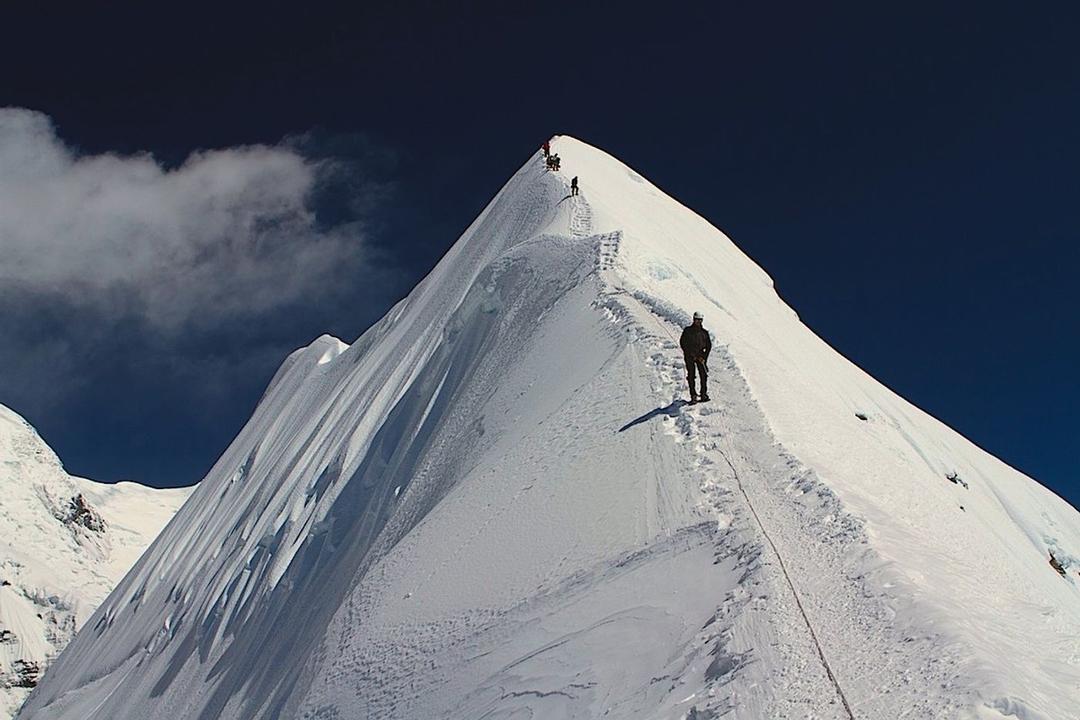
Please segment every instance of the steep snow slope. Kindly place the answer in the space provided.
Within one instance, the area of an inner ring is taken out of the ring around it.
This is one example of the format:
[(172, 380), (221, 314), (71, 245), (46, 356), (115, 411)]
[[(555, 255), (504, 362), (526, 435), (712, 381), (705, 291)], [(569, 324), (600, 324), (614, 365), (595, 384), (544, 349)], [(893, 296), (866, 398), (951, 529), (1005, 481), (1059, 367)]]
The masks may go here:
[[(767, 275), (713, 227), (610, 156), (570, 138), (555, 140), (565, 172), (548, 174), (537, 156), (527, 161), (424, 282), (349, 348), (327, 336), (289, 356), (250, 421), (177, 517), (72, 643), (28, 701), (19, 718), (701, 718), (1070, 718), (1080, 698), (1080, 609), (1075, 556), (1080, 554), (1080, 516), (1067, 504), (888, 391), (818, 340), (778, 298)], [(718, 346), (710, 360), (713, 403), (687, 408), (675, 338), (692, 309), (702, 309)], [(1047, 564), (1051, 550), (1068, 565), (1064, 578)], [(567, 197), (571, 174), (582, 178), (582, 195)]]
[(0, 406), (0, 718), (11, 718), (28, 693), (34, 677), (59, 653), (188, 496), (190, 490), (155, 490), (132, 483), (104, 484), (66, 475), (59, 460), (28, 423), (6, 407)]

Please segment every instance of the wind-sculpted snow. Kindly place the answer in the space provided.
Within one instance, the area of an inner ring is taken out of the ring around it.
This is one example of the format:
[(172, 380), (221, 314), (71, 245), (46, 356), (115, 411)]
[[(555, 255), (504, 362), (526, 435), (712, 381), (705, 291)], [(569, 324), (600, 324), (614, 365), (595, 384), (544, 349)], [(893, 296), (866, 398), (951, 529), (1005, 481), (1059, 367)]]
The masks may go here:
[[(769, 278), (716, 229), (606, 154), (565, 136), (554, 141), (566, 173), (548, 173), (536, 155), (516, 174), (423, 282), (350, 347), (327, 336), (287, 358), (251, 419), (168, 529), (60, 658), (19, 716), (30, 718), (544, 718), (1067, 718), (1080, 701), (1079, 515), (1069, 505), (891, 393), (816, 338), (777, 296)], [(698, 309), (714, 336), (710, 405), (686, 406), (678, 331)], [(567, 177), (581, 178), (581, 196), (569, 197)], [(1048, 564), (1051, 550), (1064, 567), (1064, 577)]]
[[(202, 661), (215, 658), (211, 674), (221, 673), (221, 680), (199, 717), (218, 718), (241, 687), (267, 703), (267, 713), (276, 714), (290, 696), (300, 673), (282, 682), (280, 669), (293, 655), (307, 656), (322, 639), (310, 629), (325, 626), (355, 579), (366, 574), (373, 559), (397, 542), (444, 497), (488, 441), (484, 417), (471, 411), (482, 403), (492, 383), (517, 349), (520, 326), (528, 327), (575, 280), (573, 267), (530, 267), (528, 256), (511, 253), (482, 271), (447, 324), (445, 333), (413, 382), (402, 393), (379, 424), (358, 464), (349, 470), (349, 458), (336, 454), (304, 493), (274, 512), (281, 520), (267, 528), (258, 527), (249, 537), (262, 536), (249, 553), (240, 575), (231, 577), (212, 610), (193, 623), (181, 612), (174, 622), (180, 627), (170, 630), (176, 649), (150, 695), (164, 696), (187, 662), (197, 655)], [(287, 552), (287, 544), (296, 542), (294, 528), (318, 517), (294, 552)], [(264, 504), (246, 508), (238, 524), (256, 523), (255, 513), (266, 514)], [(553, 257), (575, 253), (555, 242)], [(318, 603), (295, 603), (296, 597), (318, 597)], [(323, 503), (327, 506), (316, 515), (304, 512)], [(267, 652), (268, 639), (285, 650)]]
[[(517, 357), (541, 314), (592, 269), (592, 253), (562, 238), (537, 236), (562, 187), (552, 180), (516, 200), (508, 212), (501, 212), (505, 189), (467, 234), (482, 234), (483, 242), (461, 243), (446, 256), (440, 269), (353, 346), (330, 362), (318, 362), (337, 341), (326, 337), (290, 357), (274, 379), (251, 422), (201, 486), (185, 513), (91, 622), (92, 632), (113, 638), (105, 652), (86, 642), (94, 664), (78, 657), (79, 647), (63, 659), (78, 667), (101, 663), (116, 669), (143, 662), (154, 667), (138, 676), (141, 692), (164, 707), (187, 708), (183, 671), (190, 662), (202, 665), (216, 688), (193, 716), (217, 717), (231, 702), (254, 696), (268, 708), (244, 707), (243, 714), (276, 713), (303, 677), (285, 658), (305, 658), (322, 639), (312, 628), (324, 628), (346, 589), (364, 575), (370, 562), (424, 517), (497, 434), (489, 433), (479, 407)], [(116, 693), (117, 713), (129, 704)], [(318, 601), (296, 602), (307, 594)]]

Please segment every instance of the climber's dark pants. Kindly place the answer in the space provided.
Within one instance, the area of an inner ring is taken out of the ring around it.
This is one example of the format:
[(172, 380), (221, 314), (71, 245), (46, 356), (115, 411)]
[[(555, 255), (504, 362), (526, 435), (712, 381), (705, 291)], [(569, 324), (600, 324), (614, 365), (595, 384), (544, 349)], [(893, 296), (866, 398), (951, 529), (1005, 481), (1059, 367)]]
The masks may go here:
[(698, 394), (695, 388), (695, 380), (696, 374), (700, 373), (701, 380), (700, 385), (700, 397), (708, 397), (707, 384), (708, 371), (705, 358), (701, 357), (693, 358), (684, 355), (691, 398), (697, 398)]

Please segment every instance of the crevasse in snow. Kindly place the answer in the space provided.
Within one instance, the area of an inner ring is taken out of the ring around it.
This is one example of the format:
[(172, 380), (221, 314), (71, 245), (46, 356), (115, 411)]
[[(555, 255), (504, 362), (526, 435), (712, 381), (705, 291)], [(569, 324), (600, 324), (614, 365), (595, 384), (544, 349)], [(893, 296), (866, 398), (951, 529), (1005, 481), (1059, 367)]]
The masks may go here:
[[(1069, 718), (1080, 699), (1079, 523), (1074, 508), (877, 383), (818, 339), (778, 297), (768, 276), (719, 231), (617, 160), (573, 138), (559, 137), (562, 172), (547, 172), (538, 154), (527, 161), (420, 285), (349, 347), (326, 335), (288, 357), (247, 424), (176, 518), (76, 637), (26, 704), (18, 718), (592, 718)], [(714, 338), (709, 404), (686, 407), (677, 332), (700, 309)], [(1067, 563), (1065, 578), (1047, 564), (1050, 550)], [(581, 195), (568, 196), (573, 174), (581, 178)]]

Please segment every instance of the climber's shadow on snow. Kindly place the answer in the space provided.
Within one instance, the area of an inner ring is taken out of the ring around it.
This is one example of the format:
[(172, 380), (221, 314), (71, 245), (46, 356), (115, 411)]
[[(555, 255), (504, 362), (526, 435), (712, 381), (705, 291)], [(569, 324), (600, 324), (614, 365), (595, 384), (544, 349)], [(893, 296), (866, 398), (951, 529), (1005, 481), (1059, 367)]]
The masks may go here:
[(673, 417), (679, 413), (680, 409), (687, 404), (686, 400), (679, 399), (672, 402), (668, 405), (656, 408), (631, 421), (619, 429), (620, 433), (625, 431), (633, 427), (646, 422), (653, 418), (663, 415), (664, 416)]

